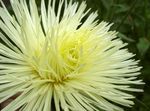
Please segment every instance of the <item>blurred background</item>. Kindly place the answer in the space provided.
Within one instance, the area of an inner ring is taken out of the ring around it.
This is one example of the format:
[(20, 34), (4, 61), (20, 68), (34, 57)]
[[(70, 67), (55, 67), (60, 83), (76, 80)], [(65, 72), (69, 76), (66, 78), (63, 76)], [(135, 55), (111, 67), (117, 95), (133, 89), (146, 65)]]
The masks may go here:
[[(138, 77), (141, 79), (146, 83), (144, 86), (140, 86), (144, 88), (144, 93), (139, 93), (133, 94), (138, 98), (134, 99), (135, 105), (131, 108), (125, 108), (126, 110), (124, 111), (150, 111), (150, 0), (84, 0), (87, 2), (88, 8), (91, 8), (91, 11), (98, 11), (99, 17), (98, 15), (98, 19), (101, 21), (106, 21), (114, 24), (111, 29), (112, 30), (116, 30), (119, 32), (118, 35), (123, 41), (129, 44), (127, 47), (128, 47), (129, 51), (137, 55), (135, 57), (136, 60), (140, 60), (140, 64), (138, 64), (144, 68), (141, 70), (142, 74)], [(3, 0), (4, 2), (7, 6), (9, 10), (11, 10), (10, 3), (9, 5), (9, 0)], [(38, 4), (40, 4), (40, 0), (36, 0)], [(72, 0), (82, 2), (83, 0)], [(49, 0), (44, 0), (47, 1)]]

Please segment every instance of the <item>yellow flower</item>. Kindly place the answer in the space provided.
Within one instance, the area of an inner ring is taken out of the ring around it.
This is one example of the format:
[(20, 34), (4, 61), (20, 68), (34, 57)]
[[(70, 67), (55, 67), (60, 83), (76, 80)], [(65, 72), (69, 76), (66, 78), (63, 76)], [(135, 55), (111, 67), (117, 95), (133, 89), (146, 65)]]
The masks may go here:
[[(104, 22), (99, 23), (96, 21), (97, 13), (92, 13), (87, 17), (88, 10), (86, 12), (86, 3), (82, 2), (80, 5), (71, 1), (62, 0), (57, 4), (56, 0), (49, 0), (48, 5), (42, 0), (41, 5), (41, 10), (39, 14), (35, 0), (29, 0), (29, 7), (27, 4), (26, 0), (11, 0), (11, 4), (13, 11), (13, 15), (10, 14), (4, 4), (1, 1), (2, 7), (0, 9), (0, 29), (1, 27), (0, 37), (2, 41), (0, 44), (0, 103), (6, 100), (10, 97), (18, 93), (21, 93), (18, 97), (3, 109), (1, 111), (14, 111), (18, 109), (21, 111), (52, 111), (52, 107), (55, 107), (56, 111), (64, 110), (65, 111), (97, 111), (101, 110), (110, 111), (123, 111), (123, 109), (116, 104), (129, 107), (133, 104), (132, 99), (135, 97), (128, 92), (138, 92), (143, 90), (131, 87), (129, 85), (135, 85), (142, 84), (141, 80), (136, 79), (139, 74), (140, 67), (137, 66), (138, 62), (132, 59), (134, 55), (128, 52), (128, 50), (123, 48), (127, 45), (116, 37), (116, 31), (109, 31), (111, 24)], [(53, 101), (55, 106), (51, 106)], [(86, 21), (82, 20), (86, 18)]]

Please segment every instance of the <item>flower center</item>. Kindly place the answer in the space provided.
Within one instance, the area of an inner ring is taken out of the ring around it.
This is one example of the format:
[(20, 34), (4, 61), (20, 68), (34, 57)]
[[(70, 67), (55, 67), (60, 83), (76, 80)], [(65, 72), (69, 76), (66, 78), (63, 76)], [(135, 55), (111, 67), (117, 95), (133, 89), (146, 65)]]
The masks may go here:
[[(46, 39), (42, 44), (38, 50), (36, 50), (30, 62), (31, 62), (34, 69), (35, 75), (39, 75), (37, 76), (42, 80), (47, 80), (55, 84), (62, 83), (67, 81), (70, 79), (72, 79), (73, 75), (79, 74), (80, 73), (88, 69), (90, 65), (91, 61), (90, 54), (90, 47), (91, 47), (89, 42), (86, 41), (88, 40), (87, 37), (89, 35), (83, 32), (81, 33), (76, 33), (72, 35), (68, 35), (65, 37), (68, 39), (64, 40), (60, 37), (58, 37), (57, 43), (56, 41), (50, 42), (46, 42)], [(67, 37), (68, 36), (70, 36), (71, 37)]]

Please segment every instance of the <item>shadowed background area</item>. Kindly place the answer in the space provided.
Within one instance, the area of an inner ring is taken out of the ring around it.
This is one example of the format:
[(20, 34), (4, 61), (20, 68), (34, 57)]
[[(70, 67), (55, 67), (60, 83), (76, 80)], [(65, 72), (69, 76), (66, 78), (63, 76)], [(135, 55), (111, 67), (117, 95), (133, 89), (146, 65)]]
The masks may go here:
[[(128, 47), (130, 51), (131, 52), (136, 54), (135, 59), (139, 59), (140, 61), (140, 66), (143, 66), (142, 73), (139, 77), (140, 78), (146, 83), (143, 87), (144, 89), (144, 93), (139, 93), (134, 95), (138, 98), (134, 99), (135, 105), (131, 108), (126, 108), (126, 110), (124, 111), (150, 111), (150, 1), (148, 0), (98, 0), (84, 0), (85, 1), (86, 1), (89, 9), (90, 7), (92, 12), (97, 10), (99, 15), (98, 18), (100, 21), (103, 20), (108, 22), (115, 23), (114, 24), (111, 29), (112, 30), (116, 30), (119, 32), (118, 35), (123, 41), (129, 43)], [(9, 1), (10, 0), (3, 0), (9, 10), (11, 11), (11, 7)], [(38, 4), (40, 4), (40, 0), (36, 0)], [(82, 2), (83, 0), (72, 0)], [(1, 106), (2, 107), (4, 106), (4, 102)], [(47, 1), (49, 0), (44, 0)]]

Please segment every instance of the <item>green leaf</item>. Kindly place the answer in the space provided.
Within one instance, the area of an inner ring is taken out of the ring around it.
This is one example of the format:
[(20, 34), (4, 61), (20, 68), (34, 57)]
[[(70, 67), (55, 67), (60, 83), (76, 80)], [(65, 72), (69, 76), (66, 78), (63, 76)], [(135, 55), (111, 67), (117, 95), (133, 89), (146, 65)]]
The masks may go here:
[(127, 5), (123, 4), (115, 4), (113, 5), (116, 9), (115, 13), (117, 14), (125, 12), (126, 12), (131, 8)]
[(101, 0), (102, 3), (104, 7), (108, 10), (110, 9), (113, 3), (113, 0)]
[(118, 37), (119, 37), (124, 40), (128, 42), (136, 42), (134, 40), (121, 33), (118, 33)]
[(141, 56), (143, 57), (147, 51), (150, 46), (150, 42), (145, 38), (140, 38), (138, 43), (137, 46), (137, 47), (139, 51)]

